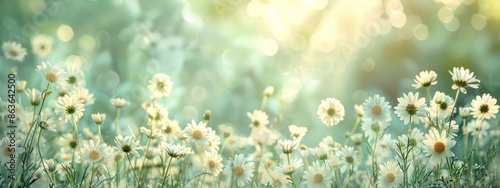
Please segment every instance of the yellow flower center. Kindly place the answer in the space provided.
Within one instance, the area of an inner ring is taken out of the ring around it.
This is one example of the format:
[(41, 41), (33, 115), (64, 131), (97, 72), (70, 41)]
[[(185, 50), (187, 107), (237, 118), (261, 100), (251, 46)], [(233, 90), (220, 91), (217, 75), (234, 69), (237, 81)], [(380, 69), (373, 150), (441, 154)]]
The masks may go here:
[(239, 166), (237, 166), (233, 168), (233, 174), (238, 177), (239, 176), (243, 175), (244, 171), (243, 167)]
[(9, 146), (5, 146), (7, 147), (4, 147), (3, 151), (3, 155), (7, 157), (8, 157), (13, 154), (14, 154), (14, 149), (13, 148), (10, 150), (9, 151), (10, 147)]
[(324, 177), (323, 176), (323, 175), (319, 173), (315, 173), (317, 174), (314, 174), (313, 178), (313, 182), (315, 183), (319, 183), (323, 182)]
[(390, 172), (385, 175), (385, 179), (387, 183), (391, 183), (394, 182), (395, 178), (396, 178), (394, 173)]
[(195, 130), (194, 132), (193, 130), (192, 137), (197, 140), (198, 140), (202, 138), (203, 137), (203, 133), (199, 130)]
[(308, 147), (302, 144), (300, 146), (299, 144), (299, 149), (304, 150), (308, 149), (306, 148)]
[(101, 158), (99, 158), (100, 156), (100, 152), (96, 150), (91, 150), (88, 154), (88, 158), (93, 161), (95, 161), (99, 159)]
[(435, 143), (433, 148), (436, 153), (440, 154), (446, 150), (446, 146), (443, 142), (439, 141)]
[(9, 53), (9, 55), (14, 57), (18, 55), (18, 52), (15, 50), (10, 50)]
[(45, 75), (45, 77), (49, 82), (53, 82), (54, 83), (58, 81), (58, 77), (57, 76), (54, 72), (47, 72)]
[(215, 168), (215, 161), (211, 160), (209, 160), (208, 164), (210, 168)]
[(373, 112), (371, 113), (375, 116), (378, 116), (382, 114), (382, 108), (378, 105), (376, 106), (374, 106), (371, 111)]

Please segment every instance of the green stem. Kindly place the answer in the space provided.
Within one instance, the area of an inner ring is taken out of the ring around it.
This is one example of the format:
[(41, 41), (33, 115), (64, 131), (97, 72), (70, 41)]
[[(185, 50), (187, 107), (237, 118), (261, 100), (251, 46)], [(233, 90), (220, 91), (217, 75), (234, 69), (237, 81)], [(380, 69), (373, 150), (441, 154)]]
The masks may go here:
[(102, 137), (100, 125), (98, 125), (98, 130), (99, 136), (101, 143), (104, 143), (103, 137)]
[(91, 169), (91, 176), (90, 183), (89, 187), (92, 187), (92, 185), (94, 173), (95, 170), (94, 169), (95, 162), (92, 162)]
[(119, 108), (117, 108), (116, 115), (114, 122), (115, 126), (115, 135), (118, 135), (118, 122), (120, 114), (121, 109)]
[(165, 182), (167, 178), (168, 172), (170, 168), (173, 157), (170, 157), (169, 160), (166, 170), (165, 170), (163, 179), (162, 188), (165, 186)]
[(128, 152), (127, 155), (126, 153), (127, 157), (130, 167), (131, 171), (132, 171), (137, 184), (139, 185), (140, 183), (138, 178), (136, 174), (134, 169), (133, 168), (130, 158)]
[(46, 169), (42, 154), (41, 155), (40, 145), (40, 141), (42, 130), (41, 128), (38, 135), (37, 146), (37, 148), (40, 159), (40, 163), (41, 163), (44, 170), (44, 171), (48, 177), (50, 181), (54, 186), (55, 184), (54, 180), (50, 177), (50, 174), (49, 174), (47, 169)]
[(263, 111), (266, 105), (268, 98), (269, 97), (265, 96), (264, 97), (261, 104), (261, 109), (259, 110)]

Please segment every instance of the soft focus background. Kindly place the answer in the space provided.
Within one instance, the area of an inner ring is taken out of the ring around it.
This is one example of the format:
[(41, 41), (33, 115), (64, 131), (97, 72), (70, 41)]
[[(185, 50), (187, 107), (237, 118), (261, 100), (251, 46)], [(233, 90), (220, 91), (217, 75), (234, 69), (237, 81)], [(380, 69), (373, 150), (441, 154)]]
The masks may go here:
[[(99, 112), (114, 114), (114, 107), (108, 102), (111, 97), (123, 97), (132, 103), (124, 109), (121, 125), (144, 125), (145, 112), (141, 107), (141, 102), (150, 99), (146, 83), (156, 73), (162, 72), (171, 76), (174, 86), (172, 94), (162, 101), (168, 108), (170, 118), (179, 121), (182, 128), (193, 119), (200, 121), (205, 110), (212, 110), (212, 119), (208, 125), (216, 128), (220, 123), (232, 124), (240, 134), (248, 135), (250, 121), (246, 113), (260, 108), (263, 90), (270, 85), (276, 89), (265, 110), (272, 121), (283, 114), (282, 133), (287, 135), (286, 125), (294, 124), (308, 127), (309, 131), (304, 143), (316, 143), (326, 135), (333, 135), (338, 142), (343, 141), (344, 132), (350, 130), (355, 119), (354, 104), (360, 104), (369, 96), (380, 94), (390, 101), (392, 107), (397, 105), (397, 98), (410, 91), (416, 91), (411, 86), (413, 79), (420, 71), (433, 70), (438, 74), (438, 85), (430, 91), (440, 90), (453, 97), (451, 74), (447, 72), (458, 65), (470, 69), (482, 82), (479, 90), (469, 90), (467, 96), (461, 95), (456, 106), (462, 106), (474, 96), (490, 92), (495, 99), (500, 97), (500, 1), (494, 0), (355, 0), (214, 0), (208, 1), (182, 0), (99, 0), (93, 1), (57, 0), (0, 1), (0, 42), (16, 41), (29, 51), (23, 62), (7, 60), (4, 55), (0, 56), (0, 89), (5, 91), (7, 75), (15, 66), (18, 70), (18, 80), (28, 80), (27, 87), (42, 90), (46, 82), (34, 69), (42, 60), (61, 64), (76, 63), (83, 67), (88, 89), (95, 95), (95, 104), (86, 109), (81, 125), (93, 126), (89, 114)], [(321, 100), (328, 97), (338, 98), (346, 108), (346, 120), (334, 127), (325, 127), (315, 113)], [(54, 49), (50, 55), (40, 59), (31, 52), (30, 39), (35, 34), (49, 35), (54, 39)], [(402, 134), (407, 127), (392, 124), (390, 131)], [(6, 92), (1, 92), (0, 96), (5, 100)], [(418, 90), (425, 97), (425, 90)]]

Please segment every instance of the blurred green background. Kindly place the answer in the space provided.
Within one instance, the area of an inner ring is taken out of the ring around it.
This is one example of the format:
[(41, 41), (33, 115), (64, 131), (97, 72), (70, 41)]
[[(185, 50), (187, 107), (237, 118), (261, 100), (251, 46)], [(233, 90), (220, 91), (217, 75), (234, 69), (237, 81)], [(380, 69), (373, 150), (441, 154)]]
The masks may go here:
[[(415, 91), (411, 86), (414, 78), (420, 71), (433, 70), (438, 74), (438, 86), (430, 88), (433, 94), (437, 89), (453, 96), (451, 76), (448, 72), (453, 67), (462, 66), (474, 72), (481, 81), (480, 90), (469, 90), (467, 96), (461, 95), (457, 106), (469, 105), (471, 98), (478, 94), (489, 93), (500, 99), (500, 0), (437, 0), (433, 1), (363, 0), (356, 1), (346, 0), (216, 0), (212, 1), (180, 0), (155, 1), (151, 0), (82, 0), (25, 0), (25, 1), (0, 1), (0, 42), (16, 41), (29, 51), (23, 62), (17, 62), (0, 55), (0, 88), (6, 88), (6, 76), (14, 66), (18, 68), (18, 80), (28, 80), (28, 88), (43, 89), (45, 81), (33, 70), (42, 60), (57, 63), (80, 63), (84, 71), (88, 88), (97, 101), (86, 109), (82, 124), (91, 125), (90, 113), (105, 112), (112, 118), (115, 110), (108, 100), (113, 97), (122, 97), (130, 101), (131, 105), (125, 108), (122, 124), (145, 126), (145, 113), (139, 105), (150, 98), (146, 83), (155, 73), (162, 72), (171, 76), (174, 86), (172, 94), (161, 101), (168, 107), (171, 119), (179, 121), (182, 128), (192, 119), (201, 120), (204, 110), (212, 110), (211, 127), (226, 123), (234, 126), (241, 135), (248, 135), (250, 121), (246, 113), (260, 108), (263, 90), (269, 85), (276, 88), (265, 110), (272, 121), (283, 113), (282, 132), (287, 137), (286, 125), (294, 124), (308, 127), (310, 136), (304, 143), (315, 144), (325, 135), (332, 135), (338, 142), (343, 141), (344, 132), (350, 130), (355, 120), (354, 104), (360, 104), (369, 96), (379, 94), (386, 97), (392, 106), (397, 105), (397, 98), (410, 91)], [(333, 96), (342, 102), (346, 110), (345, 120), (335, 127), (325, 127), (315, 113), (321, 100)], [(54, 51), (48, 56), (40, 58), (32, 53), (29, 39), (36, 34), (43, 34), (54, 38)], [(399, 135), (407, 127), (393, 123), (391, 130)], [(5, 100), (6, 92), (2, 92), (0, 96)], [(426, 93), (419, 89), (422, 96)]]

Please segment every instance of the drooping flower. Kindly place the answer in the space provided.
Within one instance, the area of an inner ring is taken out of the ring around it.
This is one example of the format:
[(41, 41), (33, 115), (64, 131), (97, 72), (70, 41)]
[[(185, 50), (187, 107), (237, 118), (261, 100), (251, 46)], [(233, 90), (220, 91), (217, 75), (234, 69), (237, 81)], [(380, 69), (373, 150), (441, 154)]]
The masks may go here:
[(50, 83), (54, 83), (58, 89), (64, 89), (67, 87), (68, 83), (67, 84), (68, 79), (66, 71), (65, 71), (57, 65), (53, 65), (52, 66), (50, 62), (42, 62), (42, 64), (41, 65), (37, 65), (36, 71), (43, 75)]
[(345, 113), (344, 107), (340, 102), (340, 101), (334, 98), (327, 98), (323, 100), (322, 100), (320, 105), (318, 107), (317, 114), (322, 122), (326, 125), (328, 126), (332, 126), (336, 125), (341, 121), (344, 119)]
[(421, 122), (419, 117), (424, 117), (426, 112), (425, 98), (418, 98), (419, 93), (418, 92), (414, 94), (410, 91), (407, 96), (407, 94), (403, 94), (403, 97), (401, 97), (397, 99), (399, 103), (398, 104), (395, 108), (395, 113), (404, 123), (406, 125), (410, 123), (417, 123)]
[(169, 156), (174, 158), (181, 157), (186, 155), (193, 154), (193, 153), (190, 147), (187, 147), (183, 146), (183, 145), (170, 143), (162, 142), (161, 144), (162, 148), (166, 151)]
[(171, 83), (171, 78), (167, 75), (162, 73), (158, 73), (153, 76), (149, 82), (148, 88), (153, 94), (155, 98), (161, 98), (161, 97), (170, 95), (173, 85), (172, 81)]
[(16, 42), (12, 41), (8, 41), (3, 43), (2, 48), (7, 59), (12, 59), (18, 61), (23, 61), (25, 57), (27, 54), (26, 49), (22, 47), (22, 45)]
[(487, 119), (496, 118), (496, 114), (497, 114), (499, 110), (499, 106), (495, 103), (498, 101), (489, 94), (484, 94), (481, 96), (476, 96), (476, 98), (472, 100), (471, 105), (471, 114), (472, 114), (474, 118), (483, 119)]
[(321, 165), (318, 161), (314, 161), (312, 165), (308, 167), (308, 170), (304, 172), (304, 177), (303, 175), (304, 180), (304, 184), (311, 188), (322, 188), (329, 187), (330, 182), (333, 177), (332, 171), (323, 165)]
[(430, 156), (430, 158), (429, 162), (434, 166), (441, 162), (441, 160), (446, 158), (447, 157), (453, 157), (454, 153), (450, 150), (455, 144), (456, 143), (452, 138), (447, 136), (447, 134), (446, 130), (444, 130), (440, 133), (437, 129), (432, 128), (429, 132), (429, 133), (425, 135), (426, 140), (423, 140), (424, 146), (424, 151), (426, 155), (426, 156)]
[(455, 90), (459, 89), (462, 93), (466, 94), (467, 92), (465, 88), (470, 87), (476, 89), (479, 87), (480, 80), (476, 79), (473, 72), (470, 72), (469, 69), (465, 69), (462, 67), (458, 68), (454, 66), (453, 71), (449, 71), (452, 76), (452, 79), (454, 83), (451, 88)]
[(55, 112), (59, 117), (60, 120), (64, 120), (65, 122), (72, 121), (70, 122), (75, 122), (79, 120), (83, 115), (84, 110), (83, 104), (74, 96), (66, 95), (58, 98), (56, 102), (56, 107)]
[(387, 161), (386, 163), (379, 165), (379, 170), (380, 168), (377, 184), (381, 187), (388, 188), (392, 188), (399, 187), (399, 185), (403, 180), (403, 175), (402, 171), (397, 162), (390, 160), (392, 161)]
[(432, 85), (436, 85), (437, 83), (437, 75), (434, 71), (430, 70), (432, 71), (423, 71), (419, 73), (414, 80), (414, 84), (412, 85), (415, 89), (419, 89), (421, 87), (428, 87)]

